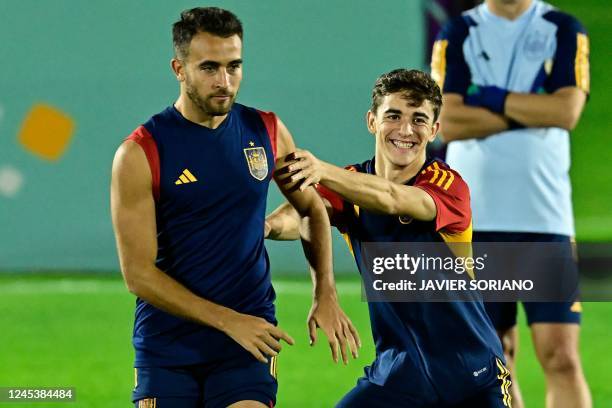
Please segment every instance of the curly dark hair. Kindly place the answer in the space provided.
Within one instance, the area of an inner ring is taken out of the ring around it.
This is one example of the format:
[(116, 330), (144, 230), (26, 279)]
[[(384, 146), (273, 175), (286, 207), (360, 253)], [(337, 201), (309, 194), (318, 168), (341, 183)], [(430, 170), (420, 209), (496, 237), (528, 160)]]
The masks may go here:
[(215, 7), (197, 7), (182, 12), (180, 16), (180, 20), (174, 23), (172, 28), (174, 50), (177, 57), (182, 58), (187, 57), (189, 45), (193, 37), (199, 32), (204, 32), (225, 38), (237, 35), (242, 39), (243, 37), (243, 30), (241, 21), (230, 11)]
[(434, 115), (434, 122), (438, 119), (442, 104), (442, 98), (440, 89), (430, 75), (422, 71), (416, 70), (396, 69), (380, 76), (376, 81), (372, 91), (372, 97), (371, 112), (376, 113), (382, 98), (387, 95), (398, 92), (405, 93), (407, 98), (413, 101), (415, 105), (420, 106), (426, 100), (430, 101), (433, 107)]

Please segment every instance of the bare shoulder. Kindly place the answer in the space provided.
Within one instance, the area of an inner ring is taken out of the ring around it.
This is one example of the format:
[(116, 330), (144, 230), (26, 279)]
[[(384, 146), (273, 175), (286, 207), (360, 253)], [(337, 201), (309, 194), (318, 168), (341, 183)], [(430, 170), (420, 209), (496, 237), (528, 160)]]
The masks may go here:
[(293, 137), (287, 127), (281, 119), (277, 115), (277, 157), (281, 158), (295, 151), (295, 145)]
[(139, 144), (131, 140), (126, 140), (120, 145), (115, 154), (112, 167), (112, 182), (111, 180), (112, 191), (117, 194), (130, 195), (140, 192), (151, 192), (151, 188), (152, 174), (145, 153)]

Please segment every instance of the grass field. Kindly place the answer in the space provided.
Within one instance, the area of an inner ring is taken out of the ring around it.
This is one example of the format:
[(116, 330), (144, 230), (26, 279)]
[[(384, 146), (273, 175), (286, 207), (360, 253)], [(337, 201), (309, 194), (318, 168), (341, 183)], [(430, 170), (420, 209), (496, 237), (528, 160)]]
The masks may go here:
[[(0, 386), (76, 386), (77, 401), (71, 404), (59, 403), (37, 403), (35, 407), (128, 407), (133, 380), (131, 334), (134, 300), (117, 276), (0, 276), (0, 287)], [(275, 280), (278, 296), (278, 317), (281, 325), (298, 341), (294, 347), (284, 349), (279, 358), (279, 407), (303, 408), (331, 407), (353, 384), (374, 355), (366, 304), (361, 301), (360, 288), (357, 279), (341, 280), (338, 285), (342, 303), (360, 331), (364, 344), (358, 359), (345, 366), (333, 364), (325, 341), (313, 348), (309, 347), (304, 321), (310, 304), (310, 284), (307, 280), (279, 278)], [(609, 371), (612, 360), (609, 350), (609, 317), (612, 313), (612, 303), (589, 303), (584, 306), (585, 311), (581, 349), (586, 373), (594, 395), (595, 407), (612, 407), (612, 387)], [(543, 407), (543, 379), (530, 345), (528, 330), (523, 330), (521, 334), (520, 367), (521, 384), (528, 407)], [(26, 406), (22, 404), (0, 403), (0, 406)]]

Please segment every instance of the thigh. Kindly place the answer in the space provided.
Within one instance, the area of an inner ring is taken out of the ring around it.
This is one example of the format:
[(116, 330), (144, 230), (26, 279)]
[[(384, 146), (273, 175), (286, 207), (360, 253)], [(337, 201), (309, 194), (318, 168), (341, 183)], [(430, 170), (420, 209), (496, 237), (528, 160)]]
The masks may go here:
[(137, 408), (177, 408), (184, 407), (188, 408), (201, 406), (201, 387), (193, 370), (187, 367), (145, 367), (143, 368), (136, 368), (136, 383), (131, 397)]
[(276, 376), (277, 357), (270, 358), (268, 363), (260, 362), (250, 355), (243, 355), (238, 358), (221, 363), (208, 373), (203, 385), (204, 408), (225, 408), (229, 406), (253, 408), (259, 406), (271, 407), (275, 406), (278, 386)]

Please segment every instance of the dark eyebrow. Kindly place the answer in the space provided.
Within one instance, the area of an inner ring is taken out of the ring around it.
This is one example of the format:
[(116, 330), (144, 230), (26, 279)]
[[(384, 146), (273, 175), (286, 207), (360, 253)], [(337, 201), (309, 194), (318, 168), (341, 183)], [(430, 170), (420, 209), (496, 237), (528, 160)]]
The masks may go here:
[(199, 67), (209, 67), (218, 68), (220, 65), (221, 64), (215, 61), (205, 60), (206, 61), (202, 61), (199, 65)]
[(420, 112), (416, 112), (412, 115), (415, 117), (420, 117), (424, 118), (428, 120), (429, 118), (429, 117), (426, 113)]
[(237, 60), (229, 61), (231, 62), (227, 65), (233, 65), (242, 64), (243, 62), (243, 60), (241, 59), (235, 59)]
[(399, 110), (395, 109), (389, 109), (385, 111), (384, 114), (396, 114), (400, 115), (403, 113)]

